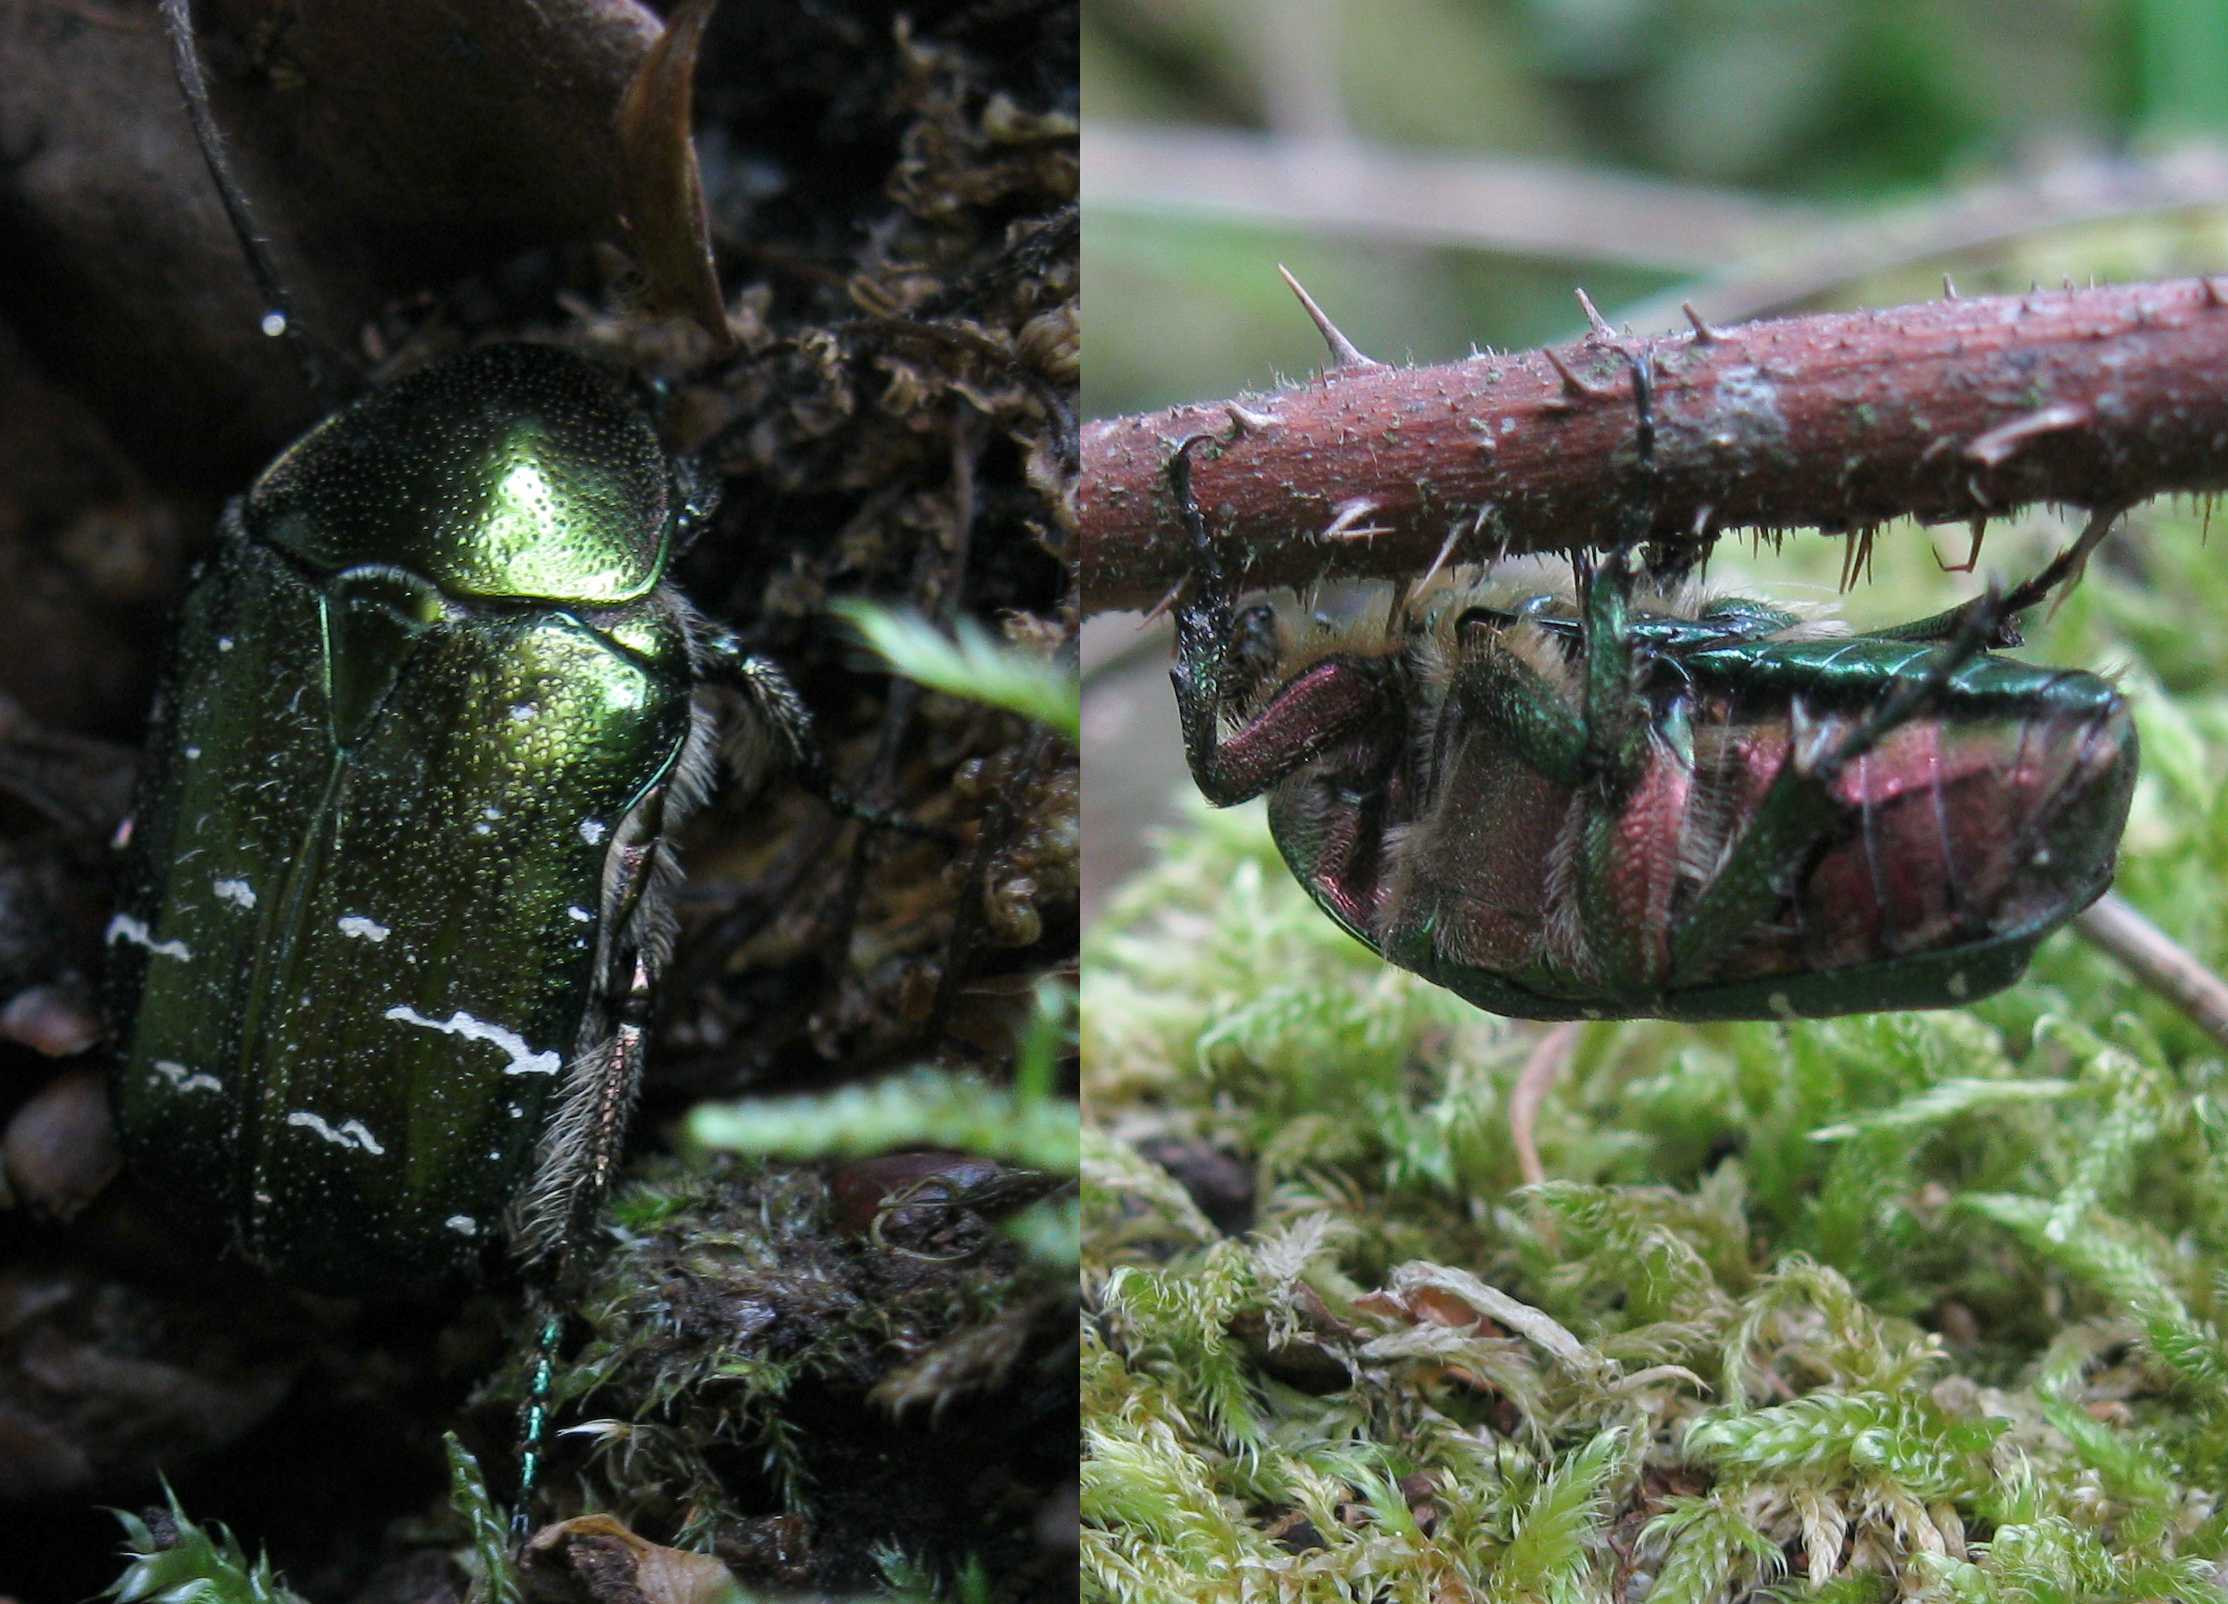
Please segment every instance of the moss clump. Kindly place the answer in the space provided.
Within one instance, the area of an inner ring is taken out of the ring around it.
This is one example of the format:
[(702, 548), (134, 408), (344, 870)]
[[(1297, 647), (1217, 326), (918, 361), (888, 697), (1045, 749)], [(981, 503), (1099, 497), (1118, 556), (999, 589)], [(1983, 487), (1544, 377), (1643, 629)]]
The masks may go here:
[[(2228, 1555), (2228, 1116), (2221, 1049), (2071, 934), (2047, 942), (2024, 984), (1971, 1010), (1781, 1025), (1537, 1027), (1496, 1019), (1375, 960), (1305, 901), (1252, 811), (1199, 817), (1114, 904), (1085, 946), (1084, 1583), (1086, 1598), (1724, 1600), (1763, 1589), (1833, 1599), (2143, 1599), (2216, 1593)], [(2120, 890), (2216, 970), (2228, 961), (2228, 817), (2220, 800), (2228, 731), (2207, 601), (2218, 590), (2194, 520), (2116, 543), (2033, 655), (2072, 662), (2127, 661), (2146, 765), (2123, 851)]]

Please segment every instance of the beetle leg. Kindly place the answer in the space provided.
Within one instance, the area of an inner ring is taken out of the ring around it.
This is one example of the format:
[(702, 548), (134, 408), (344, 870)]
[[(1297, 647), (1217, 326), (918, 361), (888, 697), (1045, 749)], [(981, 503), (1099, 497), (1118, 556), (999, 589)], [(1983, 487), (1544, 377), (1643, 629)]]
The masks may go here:
[(1867, 753), (1890, 732), (1939, 704), (1957, 672), (1979, 655), (2000, 632), (2006, 599), (1993, 584), (1977, 604), (1964, 611), (1955, 633), (1932, 655), (1918, 674), (1899, 678), (1896, 687), (1859, 726), (1816, 762), (1811, 771), (1821, 784), (1831, 783), (1846, 765)]
[(1585, 588), (1584, 705), (1585, 745), (1582, 770), (1614, 799), (1629, 790), (1646, 762), (1649, 733), (1649, 704), (1636, 682), (1636, 650), (1631, 628), (1630, 601), (1634, 547), (1622, 543), (1604, 552), (1589, 574)]
[(1622, 499), (1623, 527), (1614, 543), (1602, 552), (1599, 562), (1575, 564), (1582, 590), (1581, 607), (1585, 622), (1585, 772), (1601, 784), (1613, 802), (1626, 794), (1642, 775), (1649, 759), (1650, 705), (1639, 680), (1631, 607), (1636, 556), (1653, 531), (1656, 489), (1653, 396), (1647, 353), (1628, 354), (1632, 375), (1635, 422), (1632, 484)]
[(834, 780), (809, 707), (778, 663), (745, 647), (735, 635), (723, 629), (706, 628), (697, 639), (699, 670), (741, 692), (750, 707), (754, 730), (776, 742), (779, 763), (799, 785), (824, 801), (837, 814), (866, 824), (939, 841), (949, 840), (948, 833), (857, 799)]
[[(628, 977), (624, 993), (610, 1009), (611, 1032), (578, 1056), (568, 1076), (570, 1091), (546, 1141), (543, 1171), (521, 1199), (518, 1238), (522, 1254), (534, 1271), (537, 1338), (527, 1393), (520, 1412), (518, 1446), (519, 1485), (510, 1528), (513, 1551), (524, 1547), (554, 1406), (554, 1371), (564, 1323), (553, 1289), (563, 1289), (574, 1275), (573, 1247), (586, 1230), (615, 1178), (629, 1116), (640, 1087), (652, 1009), (656, 967), (650, 953), (631, 943), (616, 954)], [(638, 888), (629, 906), (639, 906), (640, 888), (653, 872), (645, 848), (632, 863), (630, 877)]]
[(537, 1291), (532, 1295), (537, 1317), (537, 1337), (526, 1396), (520, 1410), (518, 1438), (518, 1491), (508, 1531), (513, 1558), (521, 1554), (531, 1533), (532, 1497), (541, 1480), (542, 1460), (554, 1407), (554, 1384), (556, 1359), (563, 1332), (563, 1317), (544, 1293)]
[(1672, 935), (1671, 984), (1675, 987), (1705, 973), (1746, 934), (1769, 920), (1793, 891), (1783, 878), (1805, 870), (1811, 848), (1838, 830), (1847, 810), (1832, 789), (1843, 770), (1872, 750), (1892, 732), (1940, 704), (1960, 670), (1979, 656), (1998, 631), (2006, 598), (1992, 587), (1977, 606), (1961, 609), (1957, 632), (1927, 659), (1918, 672), (1899, 676), (1894, 689), (1852, 730), (1823, 753), (1805, 753), (1800, 740), (1803, 721), (1798, 715), (1796, 743), (1739, 841)]
[(1276, 690), (1244, 726), (1225, 739), (1219, 726), (1226, 709), (1245, 700), (1275, 657), (1273, 615), (1266, 607), (1234, 612), (1235, 587), (1207, 530), (1190, 481), (1189, 454), (1209, 437), (1195, 434), (1177, 445), (1166, 470), (1173, 497), (1191, 535), (1194, 557), (1188, 594), (1175, 608), (1177, 651), (1171, 674), (1188, 763), (1196, 786), (1214, 806), (1229, 806), (1261, 794), (1338, 742), (1362, 732), (1393, 714), (1387, 691), (1388, 661), (1352, 655), (1333, 655), (1316, 661)]

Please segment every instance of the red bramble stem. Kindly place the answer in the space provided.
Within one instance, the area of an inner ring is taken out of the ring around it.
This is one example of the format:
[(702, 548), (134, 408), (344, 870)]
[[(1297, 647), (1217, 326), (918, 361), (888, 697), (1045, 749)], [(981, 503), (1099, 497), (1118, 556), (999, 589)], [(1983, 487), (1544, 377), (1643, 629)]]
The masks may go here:
[(2228, 280), (2207, 279), (1935, 302), (1885, 310), (1823, 314), (1649, 338), (1595, 333), (1554, 349), (1412, 368), (1347, 363), (1288, 390), (1091, 423), (1083, 434), (1080, 574), (1089, 612), (1152, 607), (1185, 578), (1190, 544), (1168, 496), (1164, 470), (1175, 443), (1196, 432), (1237, 437), (1222, 449), (1194, 452), (1193, 483), (1209, 524), (1249, 588), (1304, 585), (1321, 578), (1419, 576), (1454, 538), (1452, 562), (1602, 543), (1617, 533), (1636, 420), (1627, 352), (1646, 351), (1654, 377), (1656, 534), (1663, 536), (1760, 528), (1864, 529), (1902, 515), (1938, 522), (1993, 517), (2037, 501), (2116, 509), (2164, 492), (2214, 491), (2228, 481)]

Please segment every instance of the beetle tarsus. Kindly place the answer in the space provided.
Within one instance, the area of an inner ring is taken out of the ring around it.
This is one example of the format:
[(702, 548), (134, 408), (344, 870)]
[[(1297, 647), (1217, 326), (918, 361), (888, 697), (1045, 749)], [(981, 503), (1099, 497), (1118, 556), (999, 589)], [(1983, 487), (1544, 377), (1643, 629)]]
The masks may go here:
[(800, 787), (819, 798), (837, 815), (868, 825), (943, 844), (954, 841), (950, 833), (854, 797), (834, 779), (809, 706), (777, 661), (749, 650), (727, 631), (710, 631), (698, 644), (704, 667), (742, 694), (750, 707), (758, 729), (777, 739), (783, 768)]

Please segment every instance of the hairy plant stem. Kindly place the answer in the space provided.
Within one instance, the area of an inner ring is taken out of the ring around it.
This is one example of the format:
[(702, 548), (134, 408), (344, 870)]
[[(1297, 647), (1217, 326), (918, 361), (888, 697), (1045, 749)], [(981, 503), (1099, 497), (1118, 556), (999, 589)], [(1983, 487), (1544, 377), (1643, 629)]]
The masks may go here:
[(2228, 280), (2210, 278), (1822, 314), (1643, 339), (1597, 327), (1574, 344), (1426, 367), (1393, 367), (1361, 360), (1321, 318), (1334, 359), (1322, 376), (1278, 391), (1094, 422), (1084, 428), (1080, 560), (1088, 612), (1151, 607), (1184, 580), (1190, 544), (1166, 492), (1165, 465), (1179, 440), (1209, 432), (1227, 443), (1194, 455), (1194, 483), (1210, 527), (1231, 546), (1248, 588), (1302, 586), (1324, 578), (1417, 576), (1440, 558), (1458, 563), (1600, 543), (1619, 530), (1621, 469), (1632, 460), (1635, 419), (1628, 353), (1645, 353), (1655, 380), (1655, 534), (1662, 539), (1808, 527), (1865, 535), (1888, 518), (1985, 522), (2037, 501), (2116, 509), (2161, 493), (2215, 491), (2228, 477)]

